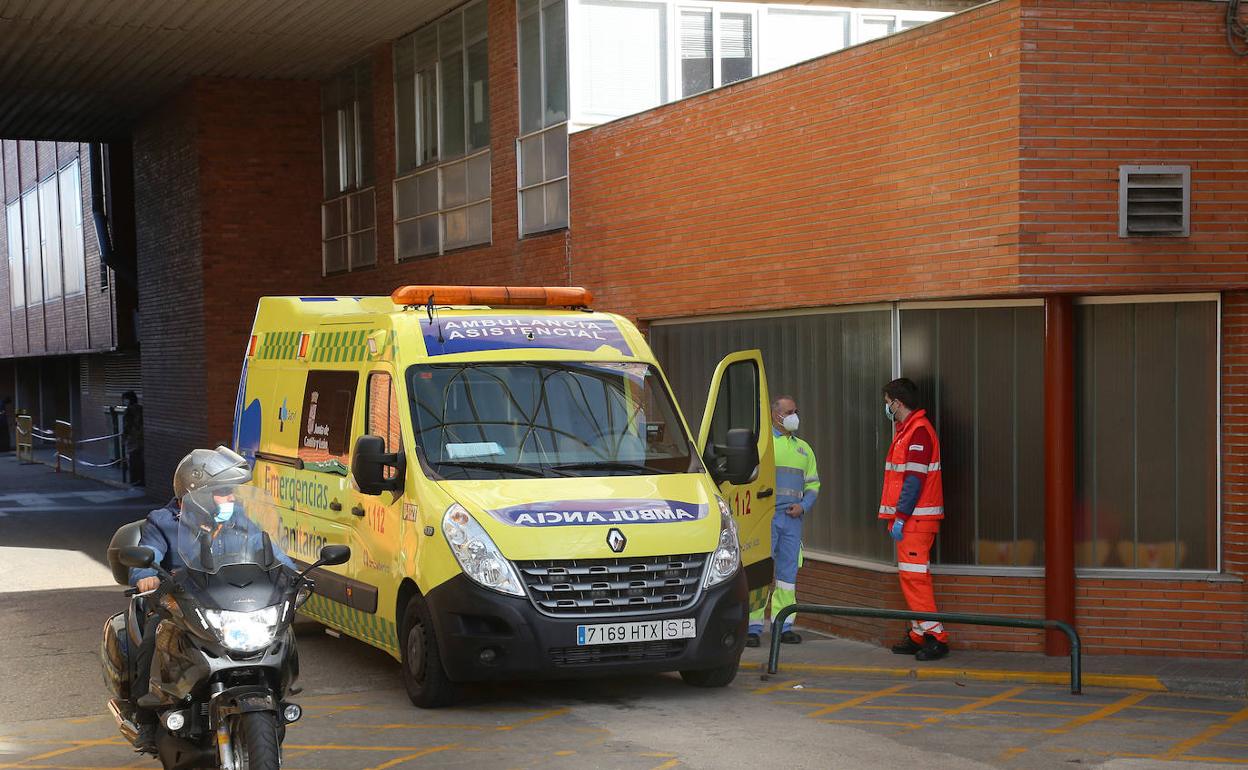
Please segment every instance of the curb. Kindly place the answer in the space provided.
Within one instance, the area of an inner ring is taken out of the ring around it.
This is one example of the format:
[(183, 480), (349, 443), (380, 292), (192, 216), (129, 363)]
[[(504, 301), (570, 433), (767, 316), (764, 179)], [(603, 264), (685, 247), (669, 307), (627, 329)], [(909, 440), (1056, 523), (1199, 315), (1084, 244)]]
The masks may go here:
[[(781, 664), (780, 670), (787, 672), (861, 675), (903, 679), (930, 680), (960, 680), (1040, 684), (1069, 685), (1070, 677), (1068, 672), (985, 670), (946, 668), (913, 668), (800, 664)], [(1147, 675), (1085, 674), (1081, 677), (1084, 687), (1090, 686), (1158, 692), (1174, 692), (1159, 677)], [(741, 670), (758, 670), (763, 676), (767, 676), (763, 664), (741, 663)], [(1196, 687), (1187, 692), (1199, 691)]]

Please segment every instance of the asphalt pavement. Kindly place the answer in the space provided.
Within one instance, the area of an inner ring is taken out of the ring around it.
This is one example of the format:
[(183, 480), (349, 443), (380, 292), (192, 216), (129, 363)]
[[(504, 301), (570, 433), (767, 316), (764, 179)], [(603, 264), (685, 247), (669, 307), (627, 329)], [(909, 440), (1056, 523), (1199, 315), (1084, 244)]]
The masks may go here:
[[(306, 715), (288, 731), (285, 766), (294, 770), (349, 768), (487, 767), (508, 768), (952, 768), (1048, 768), (1073, 764), (1107, 767), (1211, 767), (1248, 762), (1248, 701), (1211, 693), (1176, 692), (1154, 671), (1133, 669), (1114, 658), (1088, 658), (1089, 681), (1082, 696), (1068, 693), (1060, 660), (1030, 665), (957, 651), (937, 666), (923, 667), (870, 645), (808, 635), (806, 644), (784, 647), (778, 675), (764, 677), (765, 648), (747, 651), (741, 674), (728, 689), (704, 690), (687, 687), (674, 675), (473, 686), (455, 707), (428, 712), (412, 708), (400, 686), (398, 664), (385, 654), (307, 622), (298, 628)], [(0, 683), (0, 767), (33, 770), (157, 767), (124, 744), (103, 708), (107, 697), (96, 658), (103, 620), (126, 604), (104, 563), (104, 549), (116, 526), (141, 517), (153, 504), (129, 492), (54, 473), (42, 466), (17, 467), (10, 456), (0, 458)]]

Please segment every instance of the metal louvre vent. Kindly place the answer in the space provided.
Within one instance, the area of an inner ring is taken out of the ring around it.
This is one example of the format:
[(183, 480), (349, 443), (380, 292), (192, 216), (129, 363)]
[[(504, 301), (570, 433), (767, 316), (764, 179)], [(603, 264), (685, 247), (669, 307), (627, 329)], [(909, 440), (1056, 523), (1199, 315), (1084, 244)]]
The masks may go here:
[(1190, 166), (1156, 166), (1122, 165), (1120, 169), (1119, 222), (1119, 237), (1156, 236), (1189, 236), (1190, 181)]
[(600, 645), (554, 648), (549, 649), (550, 660), (556, 665), (563, 666), (588, 665), (615, 662), (653, 660), (661, 660), (679, 656), (684, 650), (688, 640), (668, 640), (663, 641), (628, 644)]
[(622, 612), (644, 614), (678, 609), (691, 605), (699, 595), (707, 554), (604, 559), (516, 561), (531, 600), (539, 610), (549, 615), (570, 616), (589, 616), (597, 614), (618, 614)]

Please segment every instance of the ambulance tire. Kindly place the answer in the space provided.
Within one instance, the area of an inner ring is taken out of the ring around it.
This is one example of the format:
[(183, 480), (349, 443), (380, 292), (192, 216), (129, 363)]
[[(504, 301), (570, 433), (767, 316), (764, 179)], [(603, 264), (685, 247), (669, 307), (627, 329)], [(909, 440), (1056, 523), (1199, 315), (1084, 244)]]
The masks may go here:
[(729, 663), (715, 668), (696, 670), (680, 670), (680, 676), (685, 683), (691, 686), (707, 688), (727, 687), (735, 678), (738, 672), (739, 658)]
[(403, 616), (402, 657), (403, 681), (410, 699), (414, 705), (420, 708), (437, 708), (449, 705), (455, 700), (455, 687), (447, 676), (441, 661), (431, 616), (423, 597), (416, 595), (409, 602)]

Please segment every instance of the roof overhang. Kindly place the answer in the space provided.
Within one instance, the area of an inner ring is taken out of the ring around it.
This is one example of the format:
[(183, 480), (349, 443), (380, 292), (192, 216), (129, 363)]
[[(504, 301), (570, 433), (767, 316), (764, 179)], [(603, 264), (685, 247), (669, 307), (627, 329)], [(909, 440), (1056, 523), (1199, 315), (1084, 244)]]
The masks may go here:
[(0, 137), (89, 141), (125, 138), (138, 118), (194, 77), (315, 80), (324, 79), (383, 42), (394, 39), (460, 4), (463, 0), (43, 0), (30, 2), (0, 0)]

